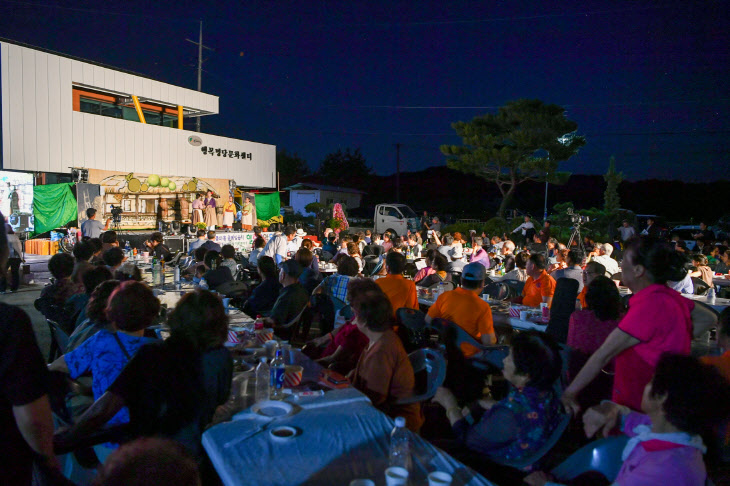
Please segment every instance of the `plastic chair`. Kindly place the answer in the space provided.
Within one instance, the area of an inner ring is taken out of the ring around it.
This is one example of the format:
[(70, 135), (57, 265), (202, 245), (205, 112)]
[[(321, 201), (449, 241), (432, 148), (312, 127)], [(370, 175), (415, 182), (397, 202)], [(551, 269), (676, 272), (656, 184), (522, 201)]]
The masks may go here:
[(220, 294), (230, 298), (242, 296), (248, 294), (248, 286), (244, 282), (240, 281), (229, 281), (231, 282), (226, 282), (220, 285), (215, 290)]
[(441, 338), (444, 345), (449, 353), (454, 352), (462, 353), (461, 349), (461, 345), (465, 343), (471, 345), (479, 350), (479, 354), (465, 360), (470, 364), (476, 368), (494, 371), (493, 368), (500, 370), (502, 369), (502, 361), (509, 353), (509, 346), (503, 345), (485, 346), (470, 335), (457, 324), (448, 320), (440, 318), (432, 319), (431, 323), (428, 327), (437, 331)]
[(694, 295), (698, 295), (703, 296), (707, 294), (711, 286), (707, 284), (704, 280), (696, 277), (690, 277), (694, 287)]
[(426, 324), (425, 319), (426, 315), (421, 311), (408, 308), (399, 308), (396, 312), (396, 317), (399, 324), (399, 328), (398, 333), (402, 340), (406, 350), (414, 350), (428, 346), (428, 338), (426, 332)]
[(516, 294), (516, 296), (518, 296), (522, 295), (522, 292), (524, 288), (525, 282), (513, 279), (508, 279), (499, 281), (509, 286)]
[(66, 353), (69, 340), (69, 336), (66, 332), (62, 330), (58, 323), (50, 319), (46, 319), (51, 335), (51, 350), (49, 354), (49, 362), (51, 362), (60, 356)]
[(567, 414), (562, 414), (561, 418), (555, 429), (543, 446), (538, 449), (534, 453), (519, 460), (511, 461), (499, 461), (498, 459), (492, 458), (497, 463), (520, 470), (525, 470), (542, 459), (558, 442), (567, 428), (571, 420), (571, 415)]
[(556, 283), (556, 286), (550, 310), (550, 318), (545, 332), (550, 335), (559, 343), (566, 343), (568, 333), (570, 316), (575, 310), (575, 303), (578, 293), (579, 284), (577, 280), (569, 278), (559, 278)]
[(451, 281), (457, 286), (461, 286), (461, 280), (462, 272), (459, 272), (453, 271), (451, 272), (450, 273), (451, 277)]
[(396, 404), (407, 404), (426, 401), (430, 399), (435, 395), (438, 388), (443, 384), (446, 374), (446, 361), (442, 355), (435, 350), (426, 348), (417, 350), (409, 354), (409, 359), (416, 374), (425, 370), (427, 374), (426, 389), (423, 393), (398, 400)]
[(275, 328), (275, 331), (280, 338), (289, 340), (295, 337), (299, 329), (299, 325), (302, 317), (305, 312), (309, 307), (309, 301), (308, 301), (301, 310), (293, 319), (286, 323), (282, 325)]
[(561, 481), (568, 481), (588, 471), (596, 471), (602, 473), (611, 483), (615, 480), (623, 463), (621, 456), (629, 438), (623, 435), (600, 439), (586, 445), (571, 455), (562, 463), (550, 472)]

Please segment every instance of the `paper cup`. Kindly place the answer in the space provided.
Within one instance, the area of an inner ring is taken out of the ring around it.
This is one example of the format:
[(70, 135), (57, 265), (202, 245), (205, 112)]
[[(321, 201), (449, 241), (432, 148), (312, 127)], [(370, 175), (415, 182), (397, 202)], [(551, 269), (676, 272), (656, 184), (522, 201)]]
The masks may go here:
[(272, 339), (274, 335), (274, 330), (270, 328), (266, 328), (264, 329), (260, 329), (255, 332), (256, 336), (256, 340), (258, 344), (263, 344)]
[(266, 352), (267, 357), (271, 360), (275, 357), (277, 348), (278, 346), (278, 342), (274, 340), (269, 340), (264, 343), (264, 345)]
[(525, 321), (528, 319), (528, 312), (524, 310), (521, 310), (519, 314), (519, 318), (520, 320)]
[(290, 365), (285, 367), (284, 378), (284, 386), (289, 388), (297, 386), (301, 384), (303, 373), (303, 367), (295, 365)]
[(428, 482), (429, 486), (449, 486), (452, 481), (452, 476), (447, 473), (439, 471), (429, 473), (428, 478)]
[(385, 470), (385, 477), (387, 486), (402, 486), (407, 484), (408, 480), (408, 472), (405, 468), (399, 467), (390, 467)]

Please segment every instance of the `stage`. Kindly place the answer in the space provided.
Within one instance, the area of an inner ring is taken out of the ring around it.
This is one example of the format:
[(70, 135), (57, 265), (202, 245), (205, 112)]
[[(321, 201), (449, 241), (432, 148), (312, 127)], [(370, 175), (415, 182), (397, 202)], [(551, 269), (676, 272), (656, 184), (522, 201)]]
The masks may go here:
[[(252, 250), (254, 235), (253, 231), (232, 231), (216, 230), (216, 241), (221, 247), (227, 244), (233, 245), (237, 252), (247, 254)], [(128, 240), (131, 247), (136, 248), (141, 251), (145, 248), (144, 242), (149, 240), (153, 230), (146, 230), (132, 231), (125, 230), (116, 232), (120, 247), (124, 248)], [(197, 238), (193, 236), (178, 234), (164, 234), (164, 244), (173, 252), (183, 251), (187, 253), (189, 244)], [(267, 238), (274, 233), (263, 233)]]

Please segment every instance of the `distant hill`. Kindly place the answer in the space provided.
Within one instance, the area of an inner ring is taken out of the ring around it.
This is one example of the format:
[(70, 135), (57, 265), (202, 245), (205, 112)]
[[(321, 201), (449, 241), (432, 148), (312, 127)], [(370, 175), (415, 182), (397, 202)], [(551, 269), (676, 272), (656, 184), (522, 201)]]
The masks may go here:
[[(485, 219), (494, 215), (500, 201), (500, 193), (495, 185), (475, 176), (461, 173), (444, 166), (431, 168), (422, 171), (401, 173), (401, 202), (408, 204), (414, 209), (462, 217)], [(685, 183), (680, 181), (645, 180), (622, 182), (619, 188), (622, 207), (640, 214), (659, 214), (673, 221), (708, 218), (711, 222), (730, 211), (727, 202), (730, 198), (730, 180), (724, 180), (707, 183)], [(574, 174), (564, 186), (550, 185), (548, 189), (548, 207), (552, 208), (557, 203), (572, 201), (577, 208), (602, 207), (605, 184), (601, 176)], [(362, 204), (369, 207), (382, 202), (395, 202), (395, 175), (370, 177), (366, 180), (352, 180), (350, 186), (367, 191)], [(510, 207), (527, 211), (542, 217), (545, 185), (528, 181), (518, 187)], [(317, 178), (308, 178), (311, 183)]]

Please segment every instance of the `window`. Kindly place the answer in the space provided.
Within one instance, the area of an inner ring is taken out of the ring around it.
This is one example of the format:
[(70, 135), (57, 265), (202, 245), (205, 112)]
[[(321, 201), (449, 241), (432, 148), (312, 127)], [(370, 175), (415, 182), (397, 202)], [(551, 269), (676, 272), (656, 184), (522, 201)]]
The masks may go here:
[[(74, 87), (73, 92), (74, 111), (138, 122), (140, 121), (135, 107), (129, 102), (129, 98), (123, 99), (116, 96)], [(142, 102), (141, 107), (147, 124), (162, 126), (173, 128), (178, 128), (178, 120), (177, 109), (153, 104), (149, 102)]]

